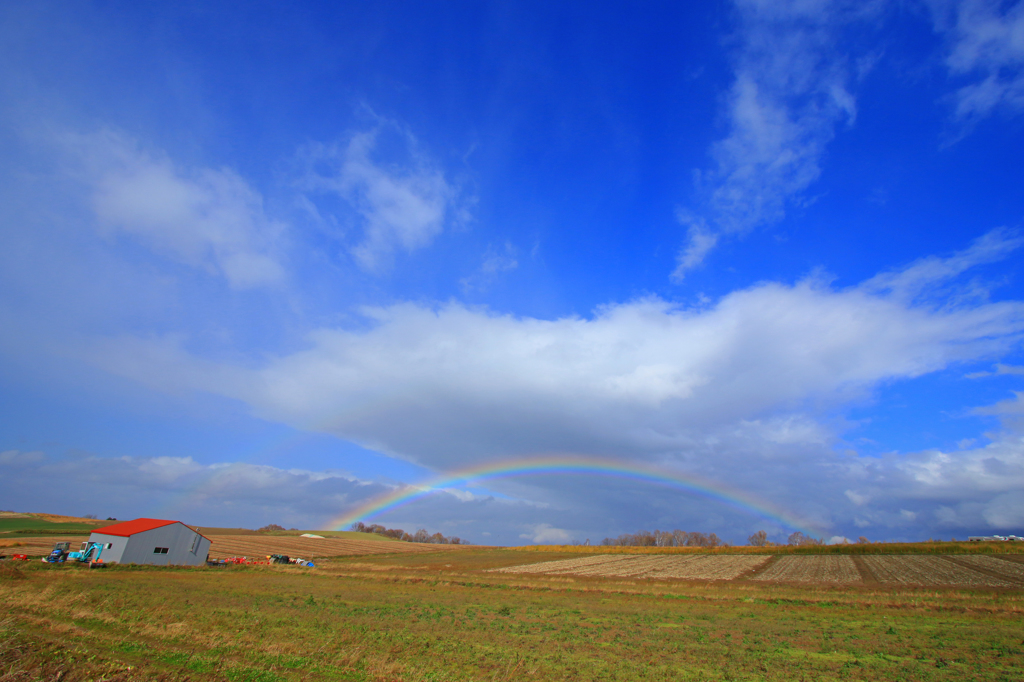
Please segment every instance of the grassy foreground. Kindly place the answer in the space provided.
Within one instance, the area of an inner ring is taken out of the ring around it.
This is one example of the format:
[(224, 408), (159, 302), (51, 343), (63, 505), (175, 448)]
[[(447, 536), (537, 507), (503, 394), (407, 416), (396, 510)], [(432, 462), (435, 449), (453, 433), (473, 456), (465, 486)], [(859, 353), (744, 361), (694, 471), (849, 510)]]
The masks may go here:
[[(103, 570), (29, 563), (0, 565), (0, 680), (229, 680), (233, 681), (316, 680), (1016, 680), (1024, 678), (1024, 594), (1018, 590), (808, 588), (742, 583), (615, 580), (488, 573), (485, 569), (536, 562), (533, 552), (478, 548), (416, 555), (379, 555), (329, 560), (310, 570), (291, 567), (169, 568), (113, 566)], [(570, 558), (572, 553), (550, 553), (543, 559)]]

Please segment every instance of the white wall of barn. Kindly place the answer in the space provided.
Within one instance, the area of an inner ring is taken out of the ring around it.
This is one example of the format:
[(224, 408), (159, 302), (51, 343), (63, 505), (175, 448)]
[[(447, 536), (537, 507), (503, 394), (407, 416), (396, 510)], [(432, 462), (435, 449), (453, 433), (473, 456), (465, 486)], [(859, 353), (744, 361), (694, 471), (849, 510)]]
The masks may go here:
[[(104, 548), (100, 555), (100, 559), (105, 563), (124, 563), (121, 558), (130, 538), (103, 534), (94, 532), (90, 535), (89, 542), (97, 542), (102, 544)], [(106, 547), (109, 543), (110, 547)]]
[[(209, 552), (211, 541), (179, 522), (134, 534), (128, 538), (93, 533), (89, 539), (93, 541), (113, 544), (110, 550), (105, 549), (101, 558), (107, 563), (162, 565), (204, 565)], [(156, 552), (157, 548), (167, 548), (167, 553)]]

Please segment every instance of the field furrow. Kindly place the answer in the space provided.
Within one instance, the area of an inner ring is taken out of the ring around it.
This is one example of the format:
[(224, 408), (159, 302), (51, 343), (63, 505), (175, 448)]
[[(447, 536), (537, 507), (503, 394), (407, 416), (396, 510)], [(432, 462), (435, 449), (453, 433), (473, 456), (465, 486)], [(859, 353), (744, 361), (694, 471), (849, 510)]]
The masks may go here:
[(988, 556), (962, 556), (957, 558), (958, 561), (997, 573), (1002, 576), (1018, 583), (1024, 582), (1024, 563), (1010, 561), (1000, 558)]
[(951, 585), (997, 587), (1014, 587), (1015, 584), (1007, 580), (1003, 580), (969, 569), (937, 556), (863, 556), (864, 561), (878, 581), (884, 584)]
[(703, 556), (697, 557), (698, 561), (682, 565), (674, 570), (655, 577), (685, 579), (708, 580), (732, 580), (744, 573), (761, 566), (772, 557), (761, 555), (734, 555), (732, 556)]
[(554, 573), (584, 569), (588, 567), (627, 560), (635, 557), (628, 555), (596, 555), (582, 558), (553, 561), (494, 569), (493, 572), (520, 573), (526, 574), (533, 573)]
[[(587, 575), (593, 575), (599, 577), (615, 577), (619, 578), (638, 577), (643, 577), (648, 573), (656, 569), (668, 557), (650, 556), (634, 556), (628, 561), (611, 565), (595, 567), (595, 570), (588, 571)], [(575, 576), (581, 573), (574, 573)]]
[(848, 584), (861, 582), (861, 577), (852, 559), (847, 556), (823, 556), (784, 556), (762, 573), (751, 579), (759, 581)]
[(670, 579), (730, 580), (764, 563), (771, 557), (742, 555), (722, 556), (692, 555), (685, 556), (641, 555), (615, 555), (599, 562), (597, 557), (546, 562), (521, 566), (493, 569), (497, 572), (532, 574), (567, 575), (586, 577)]

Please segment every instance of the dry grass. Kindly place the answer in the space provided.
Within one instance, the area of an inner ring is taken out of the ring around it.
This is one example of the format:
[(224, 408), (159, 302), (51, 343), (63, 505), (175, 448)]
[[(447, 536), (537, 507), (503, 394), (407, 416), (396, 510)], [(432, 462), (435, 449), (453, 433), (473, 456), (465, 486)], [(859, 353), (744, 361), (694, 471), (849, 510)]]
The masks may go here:
[[(442, 682), (513, 680), (933, 680), (937, 681), (1024, 679), (1020, 623), (1024, 610), (1024, 591), (981, 587), (831, 586), (739, 580), (666, 580), (492, 571), (536, 558), (537, 554), (495, 549), (468, 548), (459, 552), (381, 554), (323, 560), (315, 570), (272, 566), (213, 568), (111, 567), (103, 571), (30, 562), (18, 566), (23, 579), (0, 580), (0, 599), (10, 620), (0, 631), (0, 680), (125, 680), (264, 682), (319, 680)], [(768, 556), (579, 556), (566, 553), (547, 555), (576, 571), (628, 563), (654, 574), (656, 569), (686, 571), (701, 564), (726, 566), (723, 560), (768, 561)]]
[(27, 555), (31, 557), (40, 557), (48, 555), (53, 548), (55, 543), (60, 542), (71, 542), (71, 547), (77, 549), (80, 543), (88, 540), (88, 536), (45, 536), (41, 537), (33, 537), (19, 538), (16, 545), (7, 545), (19, 547), (19, 552)]
[(224, 535), (211, 536), (212, 543), (210, 551), (210, 559), (237, 556), (257, 557), (261, 558), (271, 554), (283, 554), (306, 558), (344, 556), (354, 556), (383, 553), (418, 553), (445, 550), (457, 550), (463, 547), (459, 545), (437, 545), (394, 541), (384, 542), (374, 539), (365, 540), (359, 539), (355, 540), (332, 538), (304, 538), (291, 536), (255, 535), (234, 536)]

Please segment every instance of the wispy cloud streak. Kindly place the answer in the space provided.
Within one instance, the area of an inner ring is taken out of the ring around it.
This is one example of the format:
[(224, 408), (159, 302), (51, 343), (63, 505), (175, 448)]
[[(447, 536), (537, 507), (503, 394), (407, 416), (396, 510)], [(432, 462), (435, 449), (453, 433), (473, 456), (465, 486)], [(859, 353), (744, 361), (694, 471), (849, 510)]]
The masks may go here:
[(991, 0), (936, 0), (931, 3), (936, 30), (945, 35), (949, 42), (949, 52), (946, 62), (951, 74), (972, 81), (957, 90), (954, 96), (956, 120), (966, 124), (972, 124), (1000, 109), (1016, 114), (1024, 109), (1024, 2), (1002, 3)]
[(415, 136), (402, 126), (384, 121), (370, 130), (354, 133), (341, 143), (309, 145), (301, 154), (308, 169), (301, 184), (312, 198), (310, 205), (325, 194), (341, 199), (348, 210), (338, 213), (327, 208), (318, 209), (338, 221), (343, 230), (356, 232), (360, 235), (350, 246), (352, 256), (362, 269), (369, 272), (380, 272), (388, 269), (395, 251), (411, 252), (426, 247), (443, 232), (446, 225), (468, 219), (467, 211), (458, 201), (459, 191), (438, 166), (423, 153)]
[(688, 219), (688, 243), (681, 249), (673, 279), (680, 281), (690, 269), (697, 267), (717, 242), (717, 235), (741, 233), (783, 219), (787, 204), (800, 201), (803, 192), (820, 177), (822, 157), (839, 124), (852, 124), (856, 117), (856, 102), (848, 87), (850, 79), (848, 58), (836, 48), (838, 32), (845, 24), (872, 14), (874, 4), (800, 0), (777, 2), (741, 0), (737, 3), (738, 24), (734, 82), (726, 98), (726, 116), (730, 132), (712, 146), (713, 168), (698, 174), (697, 186), (701, 202), (700, 217), (707, 223), (698, 227)]
[(62, 147), (67, 152), (72, 172), (80, 175), (90, 194), (90, 199), (100, 229), (110, 234), (130, 235), (156, 252), (182, 263), (222, 274), (234, 289), (246, 289), (279, 284), (285, 279), (283, 237), (285, 225), (265, 215), (262, 196), (231, 169), (195, 168), (187, 169), (175, 165), (166, 155), (142, 149), (138, 143), (117, 132), (106, 131), (87, 135), (66, 135), (61, 138)]

